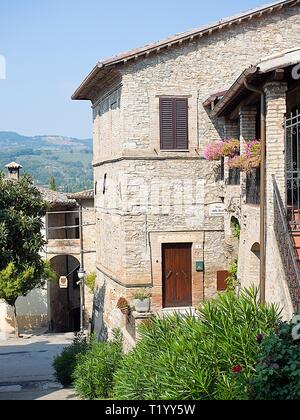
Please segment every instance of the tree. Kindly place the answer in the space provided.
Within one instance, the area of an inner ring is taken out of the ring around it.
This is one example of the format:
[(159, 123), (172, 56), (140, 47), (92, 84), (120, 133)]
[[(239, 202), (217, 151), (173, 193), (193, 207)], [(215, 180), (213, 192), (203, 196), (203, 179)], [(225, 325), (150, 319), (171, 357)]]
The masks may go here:
[(0, 174), (0, 298), (5, 300), (8, 304), (14, 308), (15, 327), (16, 335), (19, 335), (16, 305), (18, 297), (25, 296), (34, 289), (43, 285), (47, 279), (52, 279), (56, 276), (51, 270), (49, 262), (42, 260), (41, 251), (45, 243), (44, 239), (41, 232), (43, 227), (43, 217), (47, 210), (47, 204), (43, 199), (38, 189), (34, 186), (31, 178), (27, 175), (21, 178), (18, 182), (14, 181), (5, 180), (3, 174)]
[(50, 190), (54, 191), (58, 190), (56, 188), (56, 182), (54, 176), (51, 176), (50, 179)]

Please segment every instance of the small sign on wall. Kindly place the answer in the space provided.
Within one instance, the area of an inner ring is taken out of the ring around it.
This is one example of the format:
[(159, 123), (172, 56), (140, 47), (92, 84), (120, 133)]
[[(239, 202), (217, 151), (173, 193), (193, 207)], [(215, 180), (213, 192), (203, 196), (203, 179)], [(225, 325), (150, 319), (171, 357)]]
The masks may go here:
[(59, 280), (59, 285), (60, 289), (67, 289), (68, 287), (68, 278), (64, 276), (61, 276)]
[(225, 214), (225, 207), (224, 203), (216, 203), (209, 206), (209, 217), (223, 217)]

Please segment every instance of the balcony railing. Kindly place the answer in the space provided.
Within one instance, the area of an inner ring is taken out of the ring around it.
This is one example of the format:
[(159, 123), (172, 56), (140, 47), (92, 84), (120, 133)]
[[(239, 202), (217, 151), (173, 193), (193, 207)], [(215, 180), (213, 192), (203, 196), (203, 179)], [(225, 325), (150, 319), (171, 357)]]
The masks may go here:
[(300, 270), (293, 243), (289, 226), (287, 214), (274, 176), (273, 178), (274, 200), (274, 229), (281, 257), (282, 262), (292, 301), (295, 312), (300, 312)]

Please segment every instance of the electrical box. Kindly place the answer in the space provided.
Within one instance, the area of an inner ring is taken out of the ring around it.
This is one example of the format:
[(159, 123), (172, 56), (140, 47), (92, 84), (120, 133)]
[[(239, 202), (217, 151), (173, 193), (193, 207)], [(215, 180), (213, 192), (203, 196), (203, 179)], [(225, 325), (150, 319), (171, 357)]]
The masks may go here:
[(204, 262), (202, 261), (197, 261), (196, 264), (196, 271), (199, 272), (204, 272)]

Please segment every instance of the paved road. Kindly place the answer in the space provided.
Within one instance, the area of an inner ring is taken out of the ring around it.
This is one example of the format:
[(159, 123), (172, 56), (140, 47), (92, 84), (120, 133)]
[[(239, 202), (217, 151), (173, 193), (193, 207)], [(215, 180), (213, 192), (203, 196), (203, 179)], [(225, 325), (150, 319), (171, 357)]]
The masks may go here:
[(55, 380), (52, 364), (54, 357), (62, 351), (64, 347), (72, 342), (73, 334), (62, 334), (58, 335), (46, 334), (37, 336), (22, 338), (18, 340), (11, 338), (4, 341), (0, 341), (0, 400), (29, 400), (43, 399), (61, 400), (76, 399), (73, 390), (62, 390), (60, 386)]

